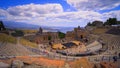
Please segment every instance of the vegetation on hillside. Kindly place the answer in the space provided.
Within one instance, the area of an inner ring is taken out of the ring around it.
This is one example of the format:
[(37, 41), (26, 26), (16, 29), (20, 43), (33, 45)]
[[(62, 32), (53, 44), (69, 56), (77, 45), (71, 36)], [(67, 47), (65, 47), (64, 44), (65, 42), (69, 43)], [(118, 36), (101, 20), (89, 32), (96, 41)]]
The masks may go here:
[(59, 38), (61, 39), (65, 38), (65, 33), (63, 33), (59, 31), (58, 34)]
[(18, 37), (19, 36), (24, 36), (24, 35), (23, 31), (19, 30), (15, 30), (15, 33), (12, 33), (12, 36)]
[[(106, 20), (103, 24), (104, 26), (107, 25), (115, 25), (120, 24), (120, 21), (117, 20), (117, 18), (110, 18)], [(95, 26), (95, 23), (93, 22), (88, 22), (87, 26)], [(99, 20), (98, 22), (100, 22)], [(102, 22), (102, 21), (101, 20), (101, 22)]]
[(117, 18), (110, 18), (103, 24), (106, 25), (115, 25), (120, 24), (120, 21), (117, 20)]
[(22, 30), (24, 33), (25, 34), (37, 33), (39, 31), (37, 30)]
[(37, 48), (37, 44), (29, 41), (22, 38), (21, 37), (20, 42), (21, 44), (27, 46), (35, 48)]
[(0, 40), (1, 42), (5, 42), (14, 43), (14, 45), (17, 41), (15, 40), (17, 39), (13, 37), (6, 34), (2, 34), (1, 32), (0, 36)]
[[(17, 39), (16, 38), (6, 34), (0, 33), (0, 42), (6, 42), (16, 44), (17, 43)], [(37, 47), (37, 44), (31, 42), (22, 38), (20, 40), (20, 44), (31, 47)]]
[(48, 40), (51, 40), (51, 36), (48, 36)]

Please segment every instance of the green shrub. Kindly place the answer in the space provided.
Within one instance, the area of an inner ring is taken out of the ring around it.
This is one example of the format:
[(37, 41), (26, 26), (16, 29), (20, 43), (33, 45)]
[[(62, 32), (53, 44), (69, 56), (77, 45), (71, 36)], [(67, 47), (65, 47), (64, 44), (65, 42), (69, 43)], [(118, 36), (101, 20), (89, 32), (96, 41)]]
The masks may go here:
[(60, 39), (65, 38), (65, 33), (59, 32), (58, 31), (58, 35)]
[(24, 32), (20, 30), (15, 30), (15, 33), (12, 33), (12, 36), (18, 37), (19, 36), (24, 36)]

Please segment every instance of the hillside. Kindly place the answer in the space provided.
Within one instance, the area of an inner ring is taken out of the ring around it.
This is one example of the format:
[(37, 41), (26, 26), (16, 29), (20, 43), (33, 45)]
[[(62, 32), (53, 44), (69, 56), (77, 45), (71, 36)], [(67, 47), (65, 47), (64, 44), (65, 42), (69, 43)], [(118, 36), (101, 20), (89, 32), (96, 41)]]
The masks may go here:
[[(14, 37), (6, 34), (1, 33), (0, 36), (0, 42), (4, 42), (14, 44), (18, 43), (17, 42), (17, 38)], [(19, 41), (21, 42), (19, 43), (25, 46), (33, 47), (37, 47), (37, 44), (31, 42), (25, 39), (21, 38)]]
[[(28, 50), (23, 46), (19, 44), (17, 44), (17, 39), (14, 37), (4, 34), (0, 34), (0, 55), (6, 55), (4, 56), (8, 55), (6, 56), (20, 55), (30, 55), (35, 54), (33, 53)], [(21, 42), (24, 42), (25, 41), (26, 43), (25, 39), (24, 41)]]
[(11, 56), (15, 56), (26, 55), (30, 55), (35, 54), (31, 52), (24, 47), (25, 46), (13, 44), (4, 42), (0, 42), (0, 55)]
[(20, 44), (24, 45), (25, 46), (36, 48), (38, 47), (36, 43), (31, 42), (25, 39), (21, 38), (20, 40)]
[(95, 34), (103, 34), (107, 32), (109, 30), (106, 28), (96, 28), (92, 30), (92, 33)]
[(4, 24), (6, 28), (19, 29), (38, 29), (40, 27), (38, 25), (28, 24), (29, 23), (17, 22), (5, 21), (4, 20)]
[(0, 33), (0, 42), (4, 42), (13, 43), (13, 44), (17, 43), (16, 38), (13, 37), (6, 34), (4, 34)]

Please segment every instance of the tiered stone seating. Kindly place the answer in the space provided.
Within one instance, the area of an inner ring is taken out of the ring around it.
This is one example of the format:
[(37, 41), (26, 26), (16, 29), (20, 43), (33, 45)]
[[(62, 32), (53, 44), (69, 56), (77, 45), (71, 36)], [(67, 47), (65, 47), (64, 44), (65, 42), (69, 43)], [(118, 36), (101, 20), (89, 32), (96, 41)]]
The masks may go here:
[(115, 50), (117, 47), (117, 50), (120, 46), (119, 47), (120, 43), (120, 36), (111, 35), (107, 34), (105, 34), (101, 36), (102, 40), (105, 42), (108, 47), (112, 47), (113, 45), (113, 50), (115, 46)]
[[(89, 59), (90, 60), (93, 62), (94, 60), (95, 62), (98, 60), (105, 61), (109, 61), (107, 60), (111, 61), (115, 61), (113, 60), (113, 56), (118, 56), (118, 55), (120, 52), (120, 36), (113, 35), (108, 34), (104, 34), (100, 35), (100, 40), (101, 38), (104, 43), (105, 41), (105, 45), (102, 45), (109, 48), (104, 52), (101, 54), (100, 55), (102, 56), (97, 55), (96, 56), (96, 57), (90, 56)], [(105, 59), (100, 58), (103, 57), (103, 56), (107, 57), (108, 58), (110, 59), (103, 58)], [(95, 59), (97, 58), (97, 60)]]
[(23, 55), (21, 56), (28, 55), (33, 55), (35, 54), (31, 52), (24, 47), (25, 46), (14, 44), (4, 42), (0, 42), (0, 55), (7, 56), (18, 56)]
[(107, 34), (104, 34), (99, 37), (104, 41), (106, 45), (104, 46), (107, 46), (109, 50), (112, 50), (119, 49), (120, 45), (120, 36), (111, 35)]

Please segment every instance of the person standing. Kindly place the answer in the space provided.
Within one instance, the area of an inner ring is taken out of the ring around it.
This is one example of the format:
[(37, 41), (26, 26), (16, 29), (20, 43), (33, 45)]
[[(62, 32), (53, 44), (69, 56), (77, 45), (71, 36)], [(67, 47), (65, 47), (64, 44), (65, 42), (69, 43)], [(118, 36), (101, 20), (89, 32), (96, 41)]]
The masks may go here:
[(113, 56), (113, 59), (115, 63), (117, 60), (117, 56)]

